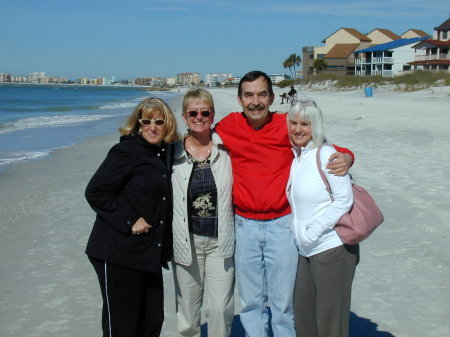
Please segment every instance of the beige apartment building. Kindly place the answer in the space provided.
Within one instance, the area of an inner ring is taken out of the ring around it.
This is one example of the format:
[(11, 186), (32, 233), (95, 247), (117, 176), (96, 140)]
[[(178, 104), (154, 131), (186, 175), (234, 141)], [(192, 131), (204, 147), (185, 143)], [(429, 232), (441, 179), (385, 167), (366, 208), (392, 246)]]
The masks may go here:
[(429, 36), (421, 30), (411, 29), (404, 33), (400, 36), (385, 28), (376, 28), (367, 34), (363, 34), (357, 30), (353, 28), (342, 27), (321, 41), (325, 45), (303, 47), (302, 52), (302, 66), (304, 78), (315, 74), (314, 63), (315, 59), (324, 59), (327, 64), (327, 69), (322, 73), (338, 75), (355, 75), (355, 52), (372, 46), (379, 45), (406, 38), (412, 38)]
[(196, 85), (200, 84), (200, 74), (198, 73), (191, 72), (189, 73), (181, 73), (177, 74), (177, 83), (178, 85), (187, 86)]

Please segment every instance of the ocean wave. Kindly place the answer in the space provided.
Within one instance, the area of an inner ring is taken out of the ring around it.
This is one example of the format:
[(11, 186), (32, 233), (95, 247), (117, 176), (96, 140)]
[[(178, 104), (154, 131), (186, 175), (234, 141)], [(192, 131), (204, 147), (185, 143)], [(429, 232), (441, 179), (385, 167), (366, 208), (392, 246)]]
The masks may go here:
[(0, 158), (0, 167), (5, 165), (12, 164), (24, 161), (36, 159), (41, 157), (46, 156), (50, 153), (50, 150), (46, 150), (44, 151), (40, 151), (20, 152), (16, 152), (14, 153), (9, 155), (9, 157), (5, 158)]
[(100, 120), (105, 118), (114, 117), (118, 115), (58, 115), (56, 116), (45, 116), (31, 117), (19, 119), (5, 123), (0, 124), (0, 134), (21, 130), (32, 128), (52, 127), (59, 126), (64, 126), (78, 123), (89, 122)]
[(130, 112), (130, 108), (133, 108), (148, 96), (144, 95), (145, 96), (138, 97), (132, 98), (134, 99), (129, 99), (125, 101), (111, 103), (105, 104), (100, 106), (99, 109), (127, 109), (128, 113)]
[(121, 109), (134, 107), (138, 104), (139, 100), (136, 100), (136, 102), (132, 101), (133, 102), (127, 101), (129, 102), (123, 102), (108, 104), (104, 105), (99, 107), (99, 109)]
[(41, 111), (50, 112), (65, 112), (74, 111), (93, 110), (97, 110), (101, 108), (101, 106), (95, 105), (89, 105), (87, 106), (54, 106), (48, 107), (50, 106), (32, 107), (0, 107), (0, 112), (43, 112)]

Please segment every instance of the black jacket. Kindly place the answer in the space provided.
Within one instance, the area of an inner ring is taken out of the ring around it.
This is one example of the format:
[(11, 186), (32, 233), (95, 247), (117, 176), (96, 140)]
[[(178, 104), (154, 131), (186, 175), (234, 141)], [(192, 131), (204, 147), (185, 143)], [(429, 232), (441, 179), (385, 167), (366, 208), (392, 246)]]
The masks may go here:
[[(172, 250), (172, 233), (171, 229), (172, 213), (171, 164), (171, 146), (164, 144), (160, 147), (148, 143), (140, 136), (121, 137), (121, 142), (112, 147), (106, 158), (88, 184), (85, 194), (87, 201), (97, 214), (93, 228), (87, 244), (86, 255), (131, 268), (153, 272), (159, 271), (161, 266), (167, 267), (167, 261), (171, 260)], [(152, 227), (147, 234), (133, 235), (130, 230), (139, 217), (143, 217)]]

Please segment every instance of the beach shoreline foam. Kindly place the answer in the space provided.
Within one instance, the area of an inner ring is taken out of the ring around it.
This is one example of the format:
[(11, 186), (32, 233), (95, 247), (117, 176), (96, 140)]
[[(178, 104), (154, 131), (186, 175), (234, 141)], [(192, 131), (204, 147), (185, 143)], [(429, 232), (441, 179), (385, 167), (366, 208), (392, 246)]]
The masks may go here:
[[(385, 221), (369, 239), (361, 244), (361, 261), (357, 269), (353, 287), (351, 337), (370, 336), (420, 337), (446, 335), (450, 327), (448, 316), (450, 309), (449, 265), (450, 213), (450, 161), (448, 154), (450, 115), (450, 86), (413, 92), (394, 92), (386, 88), (374, 88), (373, 97), (365, 98), (363, 89), (342, 92), (333, 90), (321, 91), (308, 91), (300, 88), (298, 98), (316, 99), (324, 114), (327, 138), (332, 142), (352, 149), (357, 157), (352, 173), (359, 183), (371, 192), (385, 214)], [(95, 217), (84, 198), (85, 186), (111, 147), (120, 138), (117, 133), (93, 137), (69, 147), (55, 150), (46, 158), (12, 165), (0, 174), (0, 257), (0, 329), (3, 337), (93, 336), (101, 334), (101, 300), (97, 278), (83, 251)], [(176, 322), (172, 274), (165, 270), (165, 322), (161, 336), (175, 337)], [(240, 110), (234, 89), (211, 89), (216, 105), (216, 122), (229, 112)], [(179, 121), (179, 128), (182, 132), (185, 125), (181, 121), (181, 93), (170, 102)], [(287, 111), (289, 104), (281, 104), (279, 97), (283, 90), (275, 87), (276, 100), (271, 110)], [(241, 332), (233, 330), (233, 337), (243, 337)], [(236, 315), (240, 307), (236, 299)]]

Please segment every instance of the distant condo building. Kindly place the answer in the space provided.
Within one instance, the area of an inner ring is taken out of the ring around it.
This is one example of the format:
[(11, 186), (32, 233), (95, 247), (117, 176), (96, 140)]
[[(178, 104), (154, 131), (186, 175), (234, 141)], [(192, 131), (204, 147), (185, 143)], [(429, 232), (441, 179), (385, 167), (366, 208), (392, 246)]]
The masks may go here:
[(165, 79), (165, 82), (167, 86), (175, 86), (176, 84), (176, 79), (177, 81), (176, 77), (169, 77)]
[(208, 73), (210, 74), (205, 74), (205, 85), (208, 86), (217, 86), (218, 84), (222, 84), (226, 82), (228, 80), (234, 76), (232, 74), (220, 73)]
[(28, 80), (26, 76), (14, 76), (12, 77), (11, 78), (11, 82), (20, 83), (26, 83)]
[(192, 73), (181, 73), (177, 74), (177, 84), (180, 85), (185, 86), (198, 85), (200, 82), (200, 74), (198, 73), (194, 73), (190, 72)]
[(145, 77), (141, 78), (137, 78), (133, 81), (136, 85), (145, 86), (157, 86), (159, 87), (163, 85), (164, 83), (164, 79), (159, 77)]
[(11, 82), (11, 75), (8, 73), (0, 73), (0, 82)]
[(269, 77), (270, 77), (273, 84), (276, 84), (284, 80), (285, 80), (285, 76), (284, 75), (274, 74), (273, 75), (269, 75)]
[(34, 73), (29, 73), (28, 78), (28, 82), (31, 83), (46, 83), (44, 79), (46, 78), (46, 73), (44, 72), (32, 72)]

